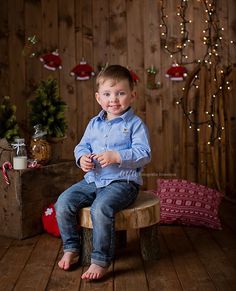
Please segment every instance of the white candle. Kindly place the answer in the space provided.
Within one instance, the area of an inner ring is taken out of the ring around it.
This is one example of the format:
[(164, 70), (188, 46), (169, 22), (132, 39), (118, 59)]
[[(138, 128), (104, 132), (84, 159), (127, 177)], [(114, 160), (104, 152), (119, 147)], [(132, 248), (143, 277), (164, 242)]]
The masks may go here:
[(13, 169), (18, 170), (26, 169), (27, 167), (27, 157), (25, 156), (22, 156), (18, 157), (13, 157)]

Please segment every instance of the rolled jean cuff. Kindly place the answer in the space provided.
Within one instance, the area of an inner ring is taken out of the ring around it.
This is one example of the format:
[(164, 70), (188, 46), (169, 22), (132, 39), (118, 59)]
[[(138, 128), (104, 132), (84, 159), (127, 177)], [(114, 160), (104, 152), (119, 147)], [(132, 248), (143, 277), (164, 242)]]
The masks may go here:
[(95, 264), (104, 268), (108, 268), (109, 267), (111, 263), (105, 262), (106, 261), (101, 261), (91, 258), (91, 264)]
[(75, 248), (67, 248), (65, 249), (65, 247), (63, 250), (65, 254), (65, 252), (78, 253), (79, 255), (79, 249)]

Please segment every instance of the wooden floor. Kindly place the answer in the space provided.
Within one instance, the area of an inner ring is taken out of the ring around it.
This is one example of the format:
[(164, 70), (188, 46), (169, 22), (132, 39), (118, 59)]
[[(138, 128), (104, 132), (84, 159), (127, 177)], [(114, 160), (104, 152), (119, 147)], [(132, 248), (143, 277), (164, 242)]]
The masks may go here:
[(21, 241), (0, 237), (0, 290), (18, 290), (23, 291), (34, 290), (38, 291), (43, 290), (81, 290), (106, 291), (110, 290), (125, 291), (168, 290), (166, 291), (188, 290), (236, 290), (236, 217), (235, 212), (236, 206), (224, 200), (221, 210), (223, 225), (223, 231), (215, 231), (206, 229), (176, 226), (160, 226), (161, 259), (156, 261), (143, 262), (139, 253), (138, 240), (136, 232), (128, 232), (128, 244), (125, 250), (119, 250), (115, 261), (108, 273), (101, 281), (91, 282), (86, 282), (79, 279), (84, 268), (80, 267), (69, 272), (61, 271), (57, 266), (57, 262), (62, 253), (60, 239), (44, 234)]

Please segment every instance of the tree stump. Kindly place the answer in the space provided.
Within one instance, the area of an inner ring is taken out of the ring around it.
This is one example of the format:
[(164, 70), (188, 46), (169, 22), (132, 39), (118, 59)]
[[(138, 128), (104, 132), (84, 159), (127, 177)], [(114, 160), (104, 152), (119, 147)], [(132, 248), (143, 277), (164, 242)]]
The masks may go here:
[(81, 231), (81, 246), (82, 244), (80, 255), (80, 264), (83, 266), (89, 265), (91, 260), (92, 244), (92, 229), (88, 228), (82, 228)]
[[(93, 237), (92, 233), (92, 229), (83, 227), (81, 230), (81, 246), (82, 244), (80, 255), (80, 263), (82, 266), (86, 266), (90, 264), (91, 262), (92, 242)], [(126, 231), (122, 230), (123, 231), (116, 231), (116, 235), (115, 240), (116, 249), (120, 249), (125, 247), (126, 245)]]
[(157, 224), (144, 228), (141, 228), (140, 231), (140, 247), (142, 256), (144, 260), (154, 260), (159, 259), (160, 255), (160, 249), (158, 237), (158, 229)]
[[(117, 213), (115, 217), (116, 241), (116, 247), (124, 247), (126, 243), (126, 231), (130, 229), (140, 229), (140, 243), (141, 253), (144, 260), (151, 260), (159, 258), (159, 253), (158, 230), (157, 224), (160, 219), (160, 206), (159, 199), (153, 193), (147, 192), (140, 192), (135, 202), (127, 208)], [(90, 215), (90, 207), (86, 207), (81, 210), (79, 216), (79, 222), (82, 230), (82, 239), (81, 243), (82, 247), (81, 252), (81, 256), (80, 260), (82, 265), (86, 265), (90, 264), (90, 259), (92, 248), (92, 221)]]

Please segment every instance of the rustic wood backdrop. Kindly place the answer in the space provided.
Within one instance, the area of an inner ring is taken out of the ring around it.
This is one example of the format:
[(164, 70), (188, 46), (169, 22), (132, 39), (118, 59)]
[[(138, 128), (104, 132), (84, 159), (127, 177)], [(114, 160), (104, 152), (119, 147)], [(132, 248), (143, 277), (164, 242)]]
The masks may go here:
[[(215, 150), (222, 154), (216, 156), (216, 173), (211, 173), (212, 162), (207, 162), (209, 158), (209, 150), (204, 150), (197, 132), (188, 128), (187, 124), (180, 107), (175, 104), (182, 94), (183, 82), (175, 82), (168, 80), (165, 76), (167, 69), (171, 66), (172, 60), (163, 47), (163, 42), (160, 29), (160, 1), (156, 0), (32, 0), (3, 0), (0, 5), (0, 96), (7, 95), (11, 96), (13, 102), (17, 107), (17, 119), (21, 126), (22, 134), (27, 136), (28, 132), (26, 127), (28, 113), (27, 100), (33, 99), (33, 93), (38, 83), (51, 75), (59, 80), (60, 94), (68, 105), (67, 120), (69, 126), (66, 140), (54, 146), (54, 155), (62, 159), (72, 159), (74, 147), (81, 137), (88, 122), (100, 109), (94, 98), (94, 78), (87, 81), (76, 81), (69, 74), (71, 69), (83, 58), (97, 71), (99, 67), (107, 62), (111, 64), (117, 63), (129, 67), (136, 72), (140, 80), (138, 86), (138, 99), (135, 105), (136, 112), (147, 124), (150, 131), (152, 147), (152, 162), (144, 171), (145, 188), (156, 188), (156, 180), (160, 177), (170, 178), (181, 177), (215, 187), (218, 181), (221, 189), (226, 191), (231, 198), (236, 196), (235, 167), (236, 131), (235, 94), (231, 93), (230, 97), (226, 98), (224, 106), (227, 110), (224, 116), (226, 132), (221, 143)], [(223, 51), (221, 58), (222, 64), (228, 66), (236, 61), (235, 47), (229, 44), (231, 39), (236, 40), (236, 5), (235, 0), (217, 0), (217, 12), (224, 28)], [(203, 1), (189, 0), (188, 4), (187, 15), (192, 21), (188, 28), (192, 42), (187, 51), (190, 59), (202, 59), (205, 53), (202, 30), (206, 27)], [(22, 52), (28, 37), (34, 35), (39, 39), (34, 48), (40, 51), (51, 51), (58, 48), (62, 61), (63, 69), (54, 73), (45, 69), (37, 57), (30, 58), (23, 56)], [(177, 7), (180, 1), (166, 1), (170, 39), (174, 40), (179, 37), (179, 23), (176, 15)], [(152, 90), (147, 88), (147, 69), (152, 65), (159, 69), (155, 80), (161, 82), (161, 88)], [(193, 69), (195, 65), (191, 64), (186, 66), (189, 72)], [(235, 86), (235, 71), (232, 77)]]

